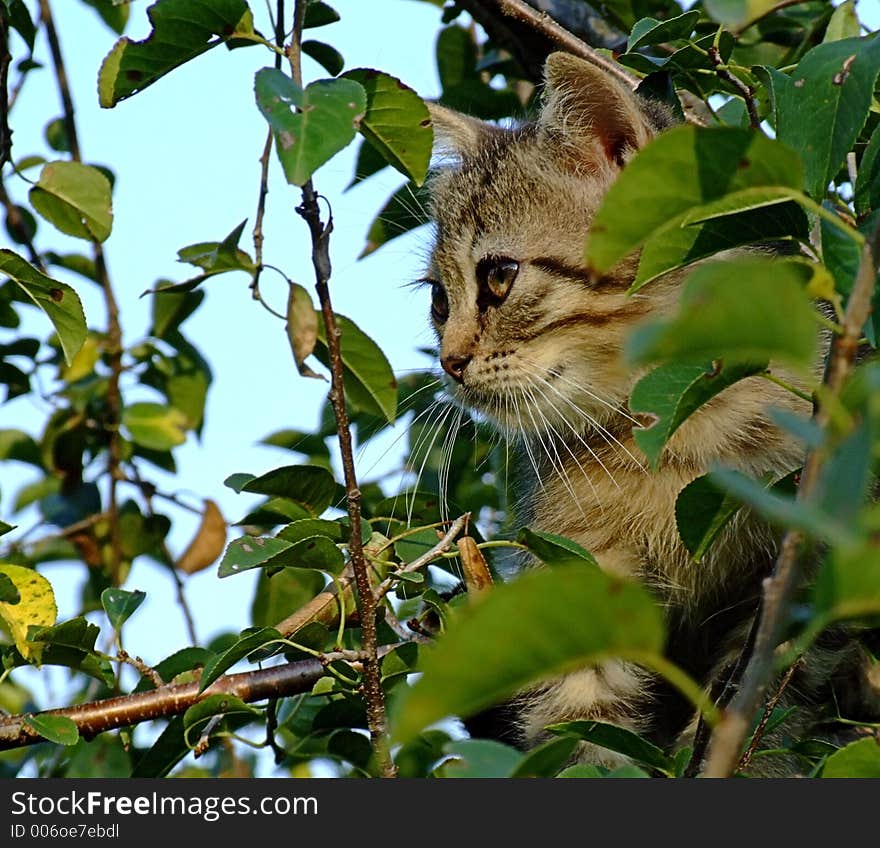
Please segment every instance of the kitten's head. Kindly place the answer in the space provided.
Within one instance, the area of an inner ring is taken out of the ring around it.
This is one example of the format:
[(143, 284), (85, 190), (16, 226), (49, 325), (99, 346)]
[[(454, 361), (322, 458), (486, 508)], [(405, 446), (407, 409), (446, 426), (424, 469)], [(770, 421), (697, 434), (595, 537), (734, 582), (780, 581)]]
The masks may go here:
[(440, 107), (430, 107), (438, 144), (456, 163), (435, 175), (432, 191), (436, 239), (426, 280), (431, 286), (431, 316), (440, 341), (441, 362), (460, 401), (494, 419), (505, 430), (543, 431), (570, 423), (582, 427), (583, 414), (602, 421), (625, 403), (634, 380), (619, 357), (624, 337), (633, 324), (672, 299), (663, 285), (652, 287), (651, 294), (625, 295), (636, 270), (631, 257), (600, 278), (591, 273), (584, 260), (586, 236), (601, 199), (628, 159), (658, 131), (658, 116), (622, 85), (583, 60), (557, 52), (547, 59), (543, 106), (536, 122), (506, 130)]

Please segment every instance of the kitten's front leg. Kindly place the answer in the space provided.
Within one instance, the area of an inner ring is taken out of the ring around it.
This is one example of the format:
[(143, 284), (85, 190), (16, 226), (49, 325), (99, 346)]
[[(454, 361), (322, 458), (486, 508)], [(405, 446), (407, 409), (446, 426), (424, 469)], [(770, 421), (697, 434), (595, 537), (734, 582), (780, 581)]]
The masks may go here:
[[(630, 662), (609, 660), (550, 681), (524, 695), (520, 717), (520, 728), (526, 742), (531, 746), (546, 737), (545, 726), (555, 723), (578, 720), (592, 720), (612, 724), (639, 733), (649, 729), (652, 674)], [(595, 551), (597, 562), (604, 572), (635, 580), (641, 573), (641, 560), (635, 552), (627, 548), (617, 546)], [(578, 762), (614, 767), (629, 762), (626, 757), (588, 743), (583, 743), (575, 754)]]
[[(606, 661), (592, 667), (582, 669), (549, 682), (523, 696), (520, 724), (525, 741), (531, 746), (546, 739), (545, 727), (555, 723), (578, 720), (592, 720), (612, 724), (639, 733), (647, 728), (647, 705), (650, 698), (651, 673), (631, 663), (620, 661)], [(614, 767), (630, 762), (626, 757), (588, 743), (582, 743), (575, 755), (578, 762)]]

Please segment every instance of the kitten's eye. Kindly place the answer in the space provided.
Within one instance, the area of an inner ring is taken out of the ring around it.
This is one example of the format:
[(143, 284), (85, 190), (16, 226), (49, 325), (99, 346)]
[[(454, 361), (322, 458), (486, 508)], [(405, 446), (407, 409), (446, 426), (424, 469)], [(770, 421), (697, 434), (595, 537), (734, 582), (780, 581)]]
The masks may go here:
[(508, 257), (486, 256), (477, 263), (476, 274), (477, 281), (480, 291), (486, 293), (500, 303), (507, 295), (518, 274), (520, 264), (515, 260)]
[(431, 314), (434, 321), (439, 324), (445, 323), (449, 316), (449, 304), (447, 294), (440, 282), (432, 282), (431, 293)]

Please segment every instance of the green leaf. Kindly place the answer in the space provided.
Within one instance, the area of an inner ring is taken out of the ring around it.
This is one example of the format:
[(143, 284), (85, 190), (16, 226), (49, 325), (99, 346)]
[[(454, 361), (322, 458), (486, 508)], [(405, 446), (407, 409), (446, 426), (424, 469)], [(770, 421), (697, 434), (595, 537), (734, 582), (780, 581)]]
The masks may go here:
[(319, 27), (334, 23), (340, 20), (339, 14), (330, 6), (322, 0), (313, 0), (307, 5), (303, 27), (305, 29)]
[(245, 0), (159, 0), (146, 10), (153, 29), (146, 39), (136, 42), (126, 37), (119, 40), (104, 59), (98, 75), (99, 104), (104, 108), (111, 108), (124, 99), (144, 89), (172, 70), (212, 48), (238, 36), (253, 34), (253, 18)]
[(139, 759), (132, 770), (132, 777), (141, 778), (165, 777), (176, 764), (190, 752), (190, 748), (184, 743), (183, 716), (174, 716), (167, 724), (154, 743)]
[[(777, 81), (776, 94), (777, 138), (801, 153), (805, 171), (805, 187), (808, 194), (817, 199), (823, 198), (828, 184), (835, 176), (855, 142), (869, 114), (875, 81), (880, 70), (880, 38), (851, 38), (821, 44), (809, 51), (799, 63), (787, 82)], [(811, 116), (811, 120), (804, 120), (805, 115)]]
[(51, 742), (67, 746), (75, 745), (79, 740), (79, 731), (75, 722), (67, 716), (46, 714), (25, 715), (25, 723), (41, 736)]
[(43, 471), (43, 465), (39, 447), (29, 434), (21, 430), (13, 428), (0, 429), (0, 460), (13, 460), (33, 465)]
[(230, 668), (249, 654), (271, 642), (276, 642), (282, 639), (281, 634), (273, 628), (266, 627), (245, 634), (224, 652), (207, 663), (204, 668), (200, 681), (200, 692), (205, 690), (216, 680)]
[(453, 25), (440, 30), (436, 43), (436, 64), (441, 86), (444, 91), (464, 82), (479, 78), (475, 69), (477, 58), (476, 47), (473, 36), (464, 27)]
[[(661, 612), (643, 586), (613, 577), (593, 568), (563, 567), (530, 571), (509, 584), (499, 586), (479, 604), (468, 607), (451, 624), (448, 632), (430, 651), (423, 651), (422, 677), (393, 703), (392, 726), (395, 739), (406, 742), (424, 727), (450, 714), (468, 716), (532, 683), (611, 657), (646, 659), (661, 652), (665, 636)], [(529, 628), (520, 627), (519, 622), (530, 621)]]
[(140, 590), (128, 591), (117, 588), (106, 588), (101, 595), (101, 603), (113, 628), (117, 631), (121, 630), (122, 626), (141, 604), (146, 597), (146, 593)]
[(823, 42), (829, 42), (860, 36), (861, 29), (854, 0), (844, 0), (834, 11), (826, 29)]
[(112, 0), (83, 0), (86, 4), (94, 8), (105, 23), (109, 27), (118, 35), (121, 35), (124, 31), (129, 18), (130, 8), (128, 4), (121, 4)]
[(520, 752), (509, 746), (493, 740), (466, 739), (448, 743), (444, 748), (445, 752), (455, 759), (443, 763), (442, 770), (444, 776), (452, 778), (500, 778), (509, 777), (521, 758)]
[(877, 126), (872, 134), (861, 160), (856, 182), (854, 200), (856, 211), (859, 215), (865, 215), (870, 211), (880, 208), (880, 125)]
[(37, 270), (16, 253), (6, 249), (0, 249), (0, 272), (6, 274), (25, 292), (32, 302), (46, 313), (56, 330), (66, 362), (69, 366), (87, 338), (87, 326), (81, 302), (74, 289), (67, 285), (51, 278)]
[(802, 173), (797, 155), (785, 146), (749, 130), (728, 127), (710, 128), (679, 126), (663, 134), (647, 145), (623, 171), (607, 194), (593, 221), (587, 245), (587, 259), (597, 273), (603, 273), (653, 235), (693, 208), (746, 188), (765, 186), (782, 186), (800, 190), (802, 183)]
[(371, 224), (366, 237), (366, 243), (358, 258), (361, 259), (369, 255), (388, 242), (430, 221), (427, 211), (429, 199), (426, 187), (416, 187), (411, 183), (407, 183), (395, 191), (385, 204)]
[(270, 577), (264, 572), (260, 574), (251, 607), (251, 622), (253, 626), (260, 627), (270, 626), (281, 621), (289, 615), (292, 610), (298, 609), (318, 595), (324, 587), (325, 579), (320, 572), (301, 569), (283, 569)]
[(778, 0), (705, 0), (704, 7), (711, 18), (732, 29), (742, 29), (750, 23), (773, 9), (778, 4)]
[(36, 35), (36, 29), (27, 7), (23, 0), (5, 0), (9, 14), (9, 23), (19, 34), (25, 42), (28, 47), (29, 51), (33, 52)]
[(551, 740), (539, 746), (525, 755), (517, 765), (510, 776), (514, 778), (537, 777), (553, 777), (570, 760), (573, 753), (578, 744), (578, 740), (571, 736)]
[(255, 79), (255, 94), (258, 107), (274, 132), (276, 150), (288, 183), (303, 186), (316, 170), (352, 141), (367, 106), (366, 92), (358, 83), (348, 79), (320, 80), (312, 83), (304, 90), (281, 71), (271, 68), (264, 68), (257, 72)]
[(387, 167), (388, 163), (384, 156), (370, 143), (365, 139), (361, 142), (358, 152), (355, 165), (355, 173), (351, 181), (346, 187), (346, 191), (358, 184), (369, 177)]
[(674, 765), (672, 760), (664, 754), (661, 749), (632, 731), (618, 726), (596, 721), (578, 720), (552, 725), (547, 728), (551, 732), (562, 735), (569, 735), (626, 756), (645, 766), (655, 769), (668, 776), (674, 776)]
[(707, 474), (690, 482), (677, 496), (675, 509), (677, 526), (680, 537), (695, 562), (700, 562), (714, 540), (741, 507), (743, 502), (715, 486)]
[(813, 272), (812, 266), (796, 260), (745, 258), (701, 265), (686, 280), (680, 302), (680, 311), (675, 317), (644, 324), (629, 336), (626, 353), (632, 362), (646, 362), (667, 359), (723, 359), (757, 362), (776, 358), (807, 369), (813, 365), (817, 342), (817, 322), (805, 285)]
[(850, 544), (853, 540), (853, 530), (836, 521), (814, 505), (779, 493), (758, 481), (735, 470), (720, 468), (710, 472), (709, 479), (714, 485), (754, 508), (760, 514), (773, 523), (783, 527), (799, 529), (810, 537), (825, 540), (837, 544)]
[(343, 69), (345, 64), (344, 57), (332, 46), (320, 41), (314, 40), (307, 40), (302, 42), (302, 51), (319, 64), (329, 73), (333, 76), (338, 75)]
[(71, 151), (70, 144), (67, 134), (65, 124), (63, 118), (56, 118), (48, 123), (44, 129), (44, 136), (48, 146), (57, 152), (68, 153)]
[(4, 603), (13, 605), (18, 604), (21, 600), (21, 594), (14, 581), (9, 576), (0, 571), (0, 603)]
[(243, 482), (238, 490), (248, 492), (290, 499), (304, 505), (317, 515), (330, 506), (336, 496), (336, 483), (331, 473), (322, 467), (311, 465), (296, 465), (277, 468), (262, 475)]
[[(397, 383), (390, 365), (381, 348), (351, 320), (341, 315), (336, 315), (346, 397), (350, 403), (360, 410), (380, 416), (389, 423), (394, 423), (397, 407)], [(326, 327), (320, 321), (315, 354), (324, 365), (329, 367), (329, 356), (326, 339)]]
[(654, 469), (658, 467), (664, 446), (680, 426), (698, 409), (722, 391), (740, 380), (765, 371), (768, 363), (725, 363), (717, 361), (707, 365), (691, 365), (679, 362), (672, 362), (660, 366), (641, 378), (632, 391), (629, 405), (633, 414), (647, 414), (654, 417), (654, 422), (645, 428), (634, 429), (634, 439)]
[(179, 261), (194, 265), (202, 269), (209, 274), (219, 273), (230, 270), (242, 270), (251, 273), (255, 268), (254, 261), (247, 253), (238, 247), (247, 219), (238, 224), (221, 242), (206, 242), (190, 245), (179, 250), (178, 255)]
[(524, 527), (519, 530), (515, 541), (528, 547), (530, 551), (544, 563), (551, 566), (577, 564), (586, 564), (599, 567), (593, 555), (577, 543), (565, 537)]
[(185, 733), (188, 737), (190, 731), (217, 715), (242, 714), (257, 716), (261, 714), (260, 710), (246, 703), (236, 696), (227, 694), (215, 694), (207, 697), (188, 708), (183, 715), (183, 724)]
[(606, 770), (598, 766), (592, 765), (577, 765), (566, 768), (557, 775), (558, 778), (570, 778), (583, 779), (602, 778), (606, 776)]
[(652, 45), (660, 44), (686, 38), (690, 36), (700, 15), (699, 11), (694, 10), (672, 18), (662, 21), (651, 18), (643, 18), (634, 25), (628, 39), (626, 51), (633, 52), (642, 47)]
[(218, 576), (223, 578), (255, 568), (266, 566), (278, 556), (291, 548), (293, 543), (272, 537), (246, 536), (230, 542), (218, 568)]
[(38, 182), (30, 189), (29, 198), (35, 210), (63, 233), (87, 240), (105, 241), (111, 233), (113, 220), (110, 182), (104, 174), (96, 168), (73, 161), (48, 162), (42, 170)]
[(382, 155), (391, 165), (420, 186), (424, 182), (430, 160), (433, 136), (430, 116), (424, 103), (416, 93), (397, 78), (382, 72), (364, 68), (345, 73), (345, 78), (355, 80), (363, 87), (367, 98), (366, 112), (360, 124), (360, 132)]
[[(192, 678), (215, 654), (205, 648), (189, 647), (178, 650), (155, 665), (153, 669), (165, 683), (170, 683), (182, 675)], [(133, 691), (137, 692), (150, 690), (155, 688), (153, 681), (145, 675), (139, 682)]]
[(880, 615), (880, 553), (872, 544), (850, 545), (839, 546), (822, 565), (817, 579), (813, 596), (813, 604), (820, 617), (820, 623), (826, 626), (833, 621)]
[(144, 402), (132, 404), (124, 409), (122, 423), (135, 443), (154, 450), (163, 451), (184, 443), (186, 439), (186, 432), (189, 426), (189, 420), (185, 413), (172, 407), (155, 403)]
[(671, 270), (690, 264), (724, 250), (749, 244), (795, 238), (806, 240), (809, 230), (807, 218), (802, 209), (794, 202), (780, 202), (776, 199), (774, 204), (735, 211), (720, 219), (687, 226), (678, 218), (656, 232), (645, 242), (640, 257), (638, 272), (631, 290), (635, 291)]
[(821, 778), (880, 778), (880, 746), (874, 738), (867, 738), (849, 744), (830, 755), (826, 761), (821, 773)]

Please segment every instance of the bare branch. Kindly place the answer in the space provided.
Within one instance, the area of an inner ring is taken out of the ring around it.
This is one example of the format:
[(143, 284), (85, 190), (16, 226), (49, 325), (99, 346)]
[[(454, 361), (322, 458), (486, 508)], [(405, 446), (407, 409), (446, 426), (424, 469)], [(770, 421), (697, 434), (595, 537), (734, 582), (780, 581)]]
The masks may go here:
[(721, 58), (718, 48), (711, 46), (707, 51), (709, 58), (713, 65), (717, 76), (731, 85), (740, 93), (744, 100), (749, 116), (751, 128), (756, 130), (760, 128), (760, 118), (757, 112), (753, 89), (741, 80), (728, 69)]
[[(704, 777), (727, 777), (735, 770), (752, 719), (760, 704), (761, 697), (773, 673), (774, 652), (782, 637), (787, 623), (791, 598), (799, 584), (801, 573), (799, 554), (803, 541), (802, 532), (790, 529), (784, 536), (773, 573), (764, 583), (762, 608), (754, 645), (740, 688), (714, 731)], [(831, 410), (853, 368), (863, 327), (870, 312), (877, 271), (875, 258), (879, 228), (863, 246), (858, 274), (846, 308), (841, 333), (833, 338), (828, 357), (822, 391), (814, 418), (815, 423), (824, 430), (828, 423)], [(810, 452), (806, 461), (798, 492), (798, 500), (809, 500), (814, 490), (825, 460), (825, 455), (821, 448)]]
[[(309, 659), (256, 671), (223, 676), (203, 692), (199, 692), (199, 682), (174, 685), (167, 685), (155, 690), (127, 695), (46, 711), (45, 714), (66, 716), (76, 723), (81, 736), (88, 739), (107, 731), (148, 721), (182, 714), (191, 706), (214, 694), (229, 694), (248, 702), (284, 697), (308, 691), (325, 672), (321, 661)], [(0, 751), (46, 741), (26, 724), (26, 714), (0, 718)]]
[(377, 587), (374, 594), (376, 601), (381, 600), (396, 585), (399, 575), (420, 571), (440, 555), (450, 550), (456, 537), (466, 525), (470, 518), (470, 513), (466, 513), (455, 520), (437, 544), (425, 553), (392, 574)]
[(126, 651), (120, 648), (117, 652), (116, 659), (121, 662), (132, 666), (144, 677), (150, 680), (157, 689), (163, 686), (164, 682), (158, 672), (143, 661), (141, 657), (137, 656), (133, 657)]

